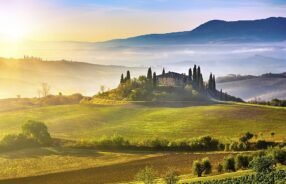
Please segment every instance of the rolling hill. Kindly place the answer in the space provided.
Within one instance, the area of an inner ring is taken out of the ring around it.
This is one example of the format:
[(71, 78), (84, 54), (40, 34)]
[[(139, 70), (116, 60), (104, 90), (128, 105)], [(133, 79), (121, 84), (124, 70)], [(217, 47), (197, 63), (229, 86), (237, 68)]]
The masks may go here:
[(121, 73), (125, 73), (128, 69), (132, 71), (132, 76), (136, 76), (145, 73), (146, 69), (142, 67), (131, 67), (100, 65), (80, 62), (62, 61), (46, 61), (36, 58), (14, 59), (10, 59), (0, 58), (0, 98), (15, 98), (18, 94), (22, 97), (37, 97), (39, 88), (40, 88), (42, 83), (46, 83), (51, 87), (51, 91), (54, 95), (60, 92), (64, 94), (81, 93), (84, 95), (94, 95), (100, 90), (100, 86), (104, 85), (106, 90), (109, 88), (113, 88), (117, 86), (119, 82)]
[(167, 44), (206, 43), (235, 43), (266, 42), (277, 42), (286, 40), (286, 18), (280, 17), (269, 17), (271, 18), (256, 20), (234, 21), (229, 22), (221, 20), (213, 20), (209, 21), (190, 31), (178, 32), (162, 34), (153, 34), (145, 35), (124, 39), (112, 40), (105, 43), (130, 44)]
[(104, 135), (109, 136), (116, 134), (121, 135), (130, 139), (138, 139), (155, 138), (157, 137), (170, 139), (189, 138), (207, 135), (223, 138), (236, 138), (248, 131), (258, 134), (263, 133), (264, 138), (271, 138), (270, 134), (273, 130), (276, 134), (274, 139), (281, 140), (285, 137), (286, 126), (285, 122), (286, 114), (285, 108), (277, 108), (237, 104), (200, 104), (192, 106), (192, 102), (183, 106), (172, 106), (168, 104), (157, 106), (142, 103), (136, 104), (132, 104), (120, 105), (66, 105), (30, 108), (20, 110), (0, 112), (0, 138), (6, 134), (19, 132), (22, 124), (28, 120), (38, 120), (46, 123), (53, 137), (78, 140), (82, 139), (97, 138)]
[(254, 100), (252, 99), (256, 98), (260, 100), (271, 100), (275, 98), (284, 99), (286, 99), (286, 75), (285, 73), (275, 74), (268, 73), (258, 76), (250, 76), (252, 75), (244, 76), (231, 75), (224, 77), (218, 78), (218, 85), (217, 83), (218, 88), (222, 88), (223, 89), (227, 92), (231, 94), (239, 96), (245, 100), (249, 101), (250, 100)]

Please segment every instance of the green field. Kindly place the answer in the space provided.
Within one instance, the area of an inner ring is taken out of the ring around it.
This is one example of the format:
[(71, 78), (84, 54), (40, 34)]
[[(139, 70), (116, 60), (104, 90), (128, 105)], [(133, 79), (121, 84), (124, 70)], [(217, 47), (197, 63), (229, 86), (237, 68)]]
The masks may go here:
[[(22, 124), (28, 120), (37, 120), (45, 122), (48, 126), (53, 137), (68, 139), (83, 139), (96, 138), (105, 135), (109, 136), (116, 134), (132, 139), (150, 138), (157, 137), (170, 139), (187, 138), (210, 135), (220, 138), (236, 138), (247, 131), (257, 134), (264, 139), (274, 139), (280, 141), (285, 138), (286, 130), (286, 110), (283, 108), (275, 108), (245, 105), (241, 104), (220, 104), (170, 107), (164, 106), (159, 107), (134, 104), (127, 104), (125, 105), (68, 105), (33, 108), (11, 111), (0, 112), (0, 137), (6, 134), (19, 132)], [(270, 136), (270, 132), (275, 132), (274, 138)]]

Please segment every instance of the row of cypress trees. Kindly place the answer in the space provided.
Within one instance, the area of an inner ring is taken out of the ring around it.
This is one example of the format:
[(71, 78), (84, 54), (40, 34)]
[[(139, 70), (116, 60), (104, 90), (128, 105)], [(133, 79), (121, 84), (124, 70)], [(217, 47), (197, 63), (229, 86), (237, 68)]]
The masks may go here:
[[(215, 76), (211, 73), (207, 84), (205, 86), (204, 83), (203, 77), (202, 75), (200, 66), (194, 65), (194, 67), (189, 69), (188, 78), (189, 84), (190, 82), (193, 86), (195, 88), (201, 91), (207, 89), (208, 89), (211, 91), (216, 91), (216, 85)], [(155, 73), (154, 71), (152, 75), (152, 71), (151, 67), (148, 68), (147, 76), (147, 80), (153, 83), (154, 86), (158, 85), (157, 84), (157, 78), (156, 71)], [(121, 84), (131, 80), (131, 77), (129, 69), (126, 74), (126, 78), (122, 73), (120, 82)], [(162, 75), (165, 75), (165, 70), (163, 67)]]

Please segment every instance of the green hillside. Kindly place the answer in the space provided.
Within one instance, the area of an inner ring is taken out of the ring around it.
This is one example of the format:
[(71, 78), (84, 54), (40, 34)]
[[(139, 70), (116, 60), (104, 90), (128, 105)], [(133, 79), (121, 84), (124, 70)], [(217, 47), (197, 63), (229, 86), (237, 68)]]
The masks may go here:
[(76, 139), (95, 138), (104, 135), (111, 136), (109, 135), (118, 134), (128, 138), (135, 139), (156, 137), (172, 139), (197, 137), (204, 135), (212, 135), (218, 137), (236, 138), (246, 131), (252, 132), (260, 136), (265, 139), (273, 139), (270, 135), (272, 131), (276, 133), (274, 139), (281, 140), (285, 138), (286, 126), (285, 122), (286, 116), (286, 110), (282, 108), (272, 108), (260, 106), (254, 106), (239, 104), (214, 104), (210, 105), (184, 106), (153, 106), (141, 104), (111, 105), (71, 105), (53, 106), (34, 108), (12, 111), (0, 112), (0, 136), (10, 133), (14, 133), (19, 131), (22, 124), (28, 120), (37, 120), (45, 122), (48, 126), (52, 136), (67, 139)]

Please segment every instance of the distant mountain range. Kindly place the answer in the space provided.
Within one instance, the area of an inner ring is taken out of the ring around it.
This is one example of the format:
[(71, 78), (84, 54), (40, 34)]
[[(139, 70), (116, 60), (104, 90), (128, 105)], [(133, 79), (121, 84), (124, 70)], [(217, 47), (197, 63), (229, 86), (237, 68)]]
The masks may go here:
[(267, 73), (259, 76), (247, 75), (230, 75), (223, 77), (217, 77), (217, 88), (222, 89), (230, 94), (238, 96), (246, 100), (251, 100), (257, 98), (263, 100), (271, 100), (274, 98), (286, 99), (286, 72), (282, 73), (275, 74), (271, 73)]
[(256, 20), (230, 21), (217, 20), (213, 20), (209, 21), (190, 31), (178, 32), (162, 34), (151, 34), (134, 37), (123, 39), (112, 40), (104, 43), (123, 44), (189, 44), (196, 43), (194, 44), (203, 43), (236, 43), (267, 42), (277, 42), (286, 40), (286, 18), (282, 17), (269, 17), (271, 18)]

